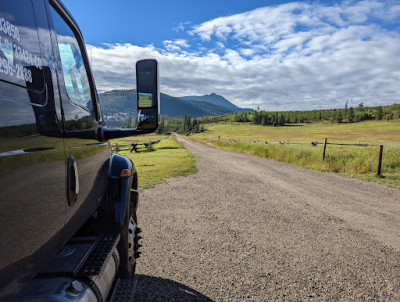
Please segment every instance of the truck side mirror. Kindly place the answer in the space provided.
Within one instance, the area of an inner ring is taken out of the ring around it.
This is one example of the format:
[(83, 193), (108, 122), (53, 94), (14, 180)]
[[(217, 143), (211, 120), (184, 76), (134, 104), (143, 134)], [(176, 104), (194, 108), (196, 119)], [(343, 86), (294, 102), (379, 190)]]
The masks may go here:
[(152, 59), (148, 59), (144, 60), (141, 60), (136, 63), (137, 101), (138, 124), (136, 128), (110, 128), (103, 126), (95, 130), (91, 129), (84, 130), (70, 131), (66, 132), (66, 137), (88, 139), (96, 139), (100, 141), (104, 141), (110, 139), (126, 137), (143, 134), (150, 133), (156, 130), (158, 126), (159, 110), (159, 103), (158, 72), (158, 64), (156, 60)]
[(156, 130), (158, 126), (159, 106), (158, 72), (158, 64), (156, 60), (152, 59), (148, 59), (144, 60), (139, 60), (136, 64), (137, 98), (138, 125), (137, 129), (142, 130)]

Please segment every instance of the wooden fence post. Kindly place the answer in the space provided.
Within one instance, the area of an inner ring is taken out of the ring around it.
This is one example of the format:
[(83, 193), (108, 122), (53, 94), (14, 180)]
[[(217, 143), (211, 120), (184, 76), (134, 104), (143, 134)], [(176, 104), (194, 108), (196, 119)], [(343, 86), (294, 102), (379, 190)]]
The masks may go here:
[(379, 154), (378, 160), (377, 173), (375, 173), (379, 176), (381, 176), (382, 164), (383, 147), (383, 145), (380, 145)]
[(324, 142), (323, 153), (323, 157), (322, 155), (323, 162), (325, 160), (326, 148), (327, 142), (327, 138), (325, 138)]

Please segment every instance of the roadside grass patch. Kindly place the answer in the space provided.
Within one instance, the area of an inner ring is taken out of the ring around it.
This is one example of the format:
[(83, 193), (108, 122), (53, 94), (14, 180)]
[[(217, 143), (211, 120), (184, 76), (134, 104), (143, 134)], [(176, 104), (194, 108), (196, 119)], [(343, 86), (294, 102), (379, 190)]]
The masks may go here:
[[(117, 139), (110, 141), (113, 146), (116, 144), (122, 149), (117, 153), (129, 158), (134, 162), (138, 175), (138, 184), (140, 189), (144, 189), (153, 187), (157, 184), (166, 182), (168, 178), (193, 174), (197, 172), (194, 156), (176, 141), (173, 136), (168, 137), (156, 135), (144, 135), (139, 137), (133, 137)], [(152, 145), (154, 151), (148, 152), (130, 153), (129, 149), (130, 143), (147, 143), (150, 141), (155, 141), (157, 140), (162, 140), (158, 143)], [(123, 148), (120, 146), (128, 146)]]

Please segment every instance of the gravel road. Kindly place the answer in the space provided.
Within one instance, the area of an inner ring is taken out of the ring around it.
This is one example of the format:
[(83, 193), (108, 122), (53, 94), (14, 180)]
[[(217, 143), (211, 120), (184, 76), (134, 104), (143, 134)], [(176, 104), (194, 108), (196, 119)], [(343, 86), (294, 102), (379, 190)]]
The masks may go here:
[(269, 301), (273, 300), (310, 301), (400, 301), (400, 190), (388, 188), (377, 184), (342, 177), (333, 174), (317, 172), (265, 159), (218, 149), (189, 141), (177, 135), (178, 141), (197, 157), (198, 174), (174, 179), (142, 192), (138, 216), (143, 232), (143, 253), (138, 262), (136, 301)]

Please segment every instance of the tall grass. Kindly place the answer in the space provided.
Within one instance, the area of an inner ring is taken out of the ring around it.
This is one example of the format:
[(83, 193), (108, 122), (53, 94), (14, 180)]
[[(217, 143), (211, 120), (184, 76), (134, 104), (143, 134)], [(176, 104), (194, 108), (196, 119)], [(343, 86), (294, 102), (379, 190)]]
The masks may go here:
[[(354, 125), (328, 125), (320, 124), (306, 125), (299, 127), (266, 127), (250, 125), (226, 124), (219, 124), (209, 125), (207, 133), (191, 136), (192, 140), (210, 144), (217, 147), (262, 157), (320, 171), (338, 173), (348, 176), (376, 182), (400, 188), (400, 123), (393, 121), (385, 121), (383, 122), (367, 122)], [(382, 169), (382, 178), (376, 175), (379, 147), (375, 146), (364, 147), (358, 146), (343, 146), (327, 145), (325, 162), (322, 159), (323, 145), (312, 146), (310, 141), (317, 141), (322, 142), (324, 137), (330, 137), (329, 141), (353, 143), (371, 143), (379, 144), (384, 142)], [(310, 143), (305, 145), (289, 144), (266, 144), (265, 141), (300, 141)], [(226, 141), (226, 139), (234, 139), (241, 141), (237, 143)], [(259, 143), (250, 142), (259, 139)]]

